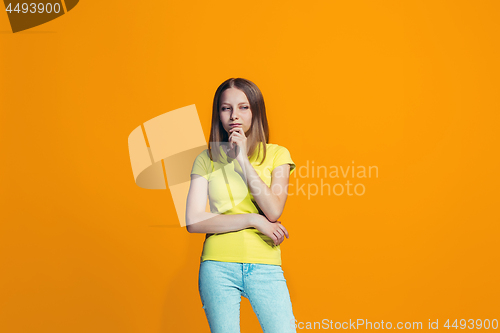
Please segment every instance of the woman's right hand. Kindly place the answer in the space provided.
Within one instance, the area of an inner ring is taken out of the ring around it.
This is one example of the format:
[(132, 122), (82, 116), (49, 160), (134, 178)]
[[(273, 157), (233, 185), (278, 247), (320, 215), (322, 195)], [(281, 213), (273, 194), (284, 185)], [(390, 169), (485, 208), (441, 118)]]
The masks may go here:
[(271, 238), (276, 246), (283, 242), (285, 237), (289, 239), (289, 235), (287, 229), (282, 225), (280, 221), (270, 222), (266, 217), (259, 214), (255, 214), (255, 219), (252, 225), (257, 229), (263, 234)]

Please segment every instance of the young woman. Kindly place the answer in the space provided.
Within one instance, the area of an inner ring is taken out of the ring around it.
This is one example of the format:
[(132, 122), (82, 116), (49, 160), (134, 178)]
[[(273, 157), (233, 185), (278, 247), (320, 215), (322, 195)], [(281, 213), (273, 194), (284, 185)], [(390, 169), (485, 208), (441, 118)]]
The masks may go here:
[[(268, 143), (269, 133), (264, 100), (259, 88), (251, 81), (240, 78), (230, 78), (218, 87), (214, 97), (209, 147), (195, 158), (191, 173), (191, 180), (186, 209), (186, 225), (189, 233), (206, 233), (199, 271), (199, 293), (212, 333), (231, 333), (240, 332), (240, 309), (241, 295), (249, 300), (265, 333), (297, 332), (294, 328), (295, 320), (288, 290), (281, 266), (280, 244), (289, 236), (287, 229), (278, 220), (282, 213), (286, 202), (289, 177), (296, 167), (286, 147)], [(205, 212), (208, 194), (211, 213)]]

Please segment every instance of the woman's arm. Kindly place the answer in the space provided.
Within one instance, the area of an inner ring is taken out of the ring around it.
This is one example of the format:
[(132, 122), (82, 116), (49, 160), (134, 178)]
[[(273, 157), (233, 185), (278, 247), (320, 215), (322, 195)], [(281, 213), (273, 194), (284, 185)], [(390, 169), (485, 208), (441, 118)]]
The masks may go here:
[[(228, 141), (231, 147), (231, 151), (235, 153), (237, 162), (241, 165), (243, 177), (246, 182), (250, 192), (253, 196), (258, 205), (269, 221), (276, 222), (282, 214), (288, 194), (288, 185), (290, 173), (290, 165), (286, 164), (280, 165), (274, 168), (272, 172), (272, 180), (271, 187), (267, 186), (257, 173), (251, 164), (246, 153), (247, 151), (247, 138), (241, 127), (237, 126), (230, 129)], [(233, 144), (235, 149), (233, 150)]]
[(189, 233), (218, 233), (241, 230), (246, 228), (253, 227), (272, 239), (275, 245), (279, 245), (284, 239), (289, 237), (288, 230), (278, 222), (272, 223), (262, 215), (252, 213), (244, 214), (223, 215), (205, 212), (208, 189), (208, 181), (201, 175), (191, 174), (191, 182), (186, 205), (186, 226)]
[(250, 227), (255, 227), (256, 214), (241, 214), (227, 215), (205, 212), (207, 200), (208, 186), (208, 181), (203, 177), (196, 174), (191, 174), (191, 181), (186, 204), (186, 227), (188, 232), (193, 233), (217, 233), (241, 230)]
[(247, 158), (243, 158), (243, 163), (240, 162), (249, 189), (255, 200), (270, 222), (276, 222), (282, 214), (288, 195), (288, 187), (290, 171), (290, 164), (284, 164), (277, 167), (272, 171), (272, 178), (271, 187), (267, 186), (257, 173)]

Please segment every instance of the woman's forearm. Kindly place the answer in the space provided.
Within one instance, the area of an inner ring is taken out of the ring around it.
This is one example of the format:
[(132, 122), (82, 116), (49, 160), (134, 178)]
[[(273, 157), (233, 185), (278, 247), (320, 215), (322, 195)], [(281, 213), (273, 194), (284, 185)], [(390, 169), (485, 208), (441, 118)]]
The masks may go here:
[(279, 199), (277, 195), (275, 195), (267, 185), (260, 177), (247, 158), (241, 167), (246, 178), (247, 185), (256, 202), (262, 211), (266, 216), (268, 220), (274, 222), (281, 216), (282, 210), (280, 210), (281, 204)]
[(242, 230), (250, 227), (254, 227), (255, 215), (258, 215), (253, 213), (239, 214), (227, 214), (229, 215), (211, 213), (207, 212), (203, 212), (191, 217), (187, 217), (186, 222), (186, 226), (189, 233), (218, 233)]

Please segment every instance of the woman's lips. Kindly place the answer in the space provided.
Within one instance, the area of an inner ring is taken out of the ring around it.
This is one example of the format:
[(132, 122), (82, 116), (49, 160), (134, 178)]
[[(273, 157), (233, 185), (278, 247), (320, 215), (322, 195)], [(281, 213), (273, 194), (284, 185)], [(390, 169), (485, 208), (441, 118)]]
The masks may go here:
[(241, 126), (241, 124), (230, 124), (231, 127), (237, 126)]

